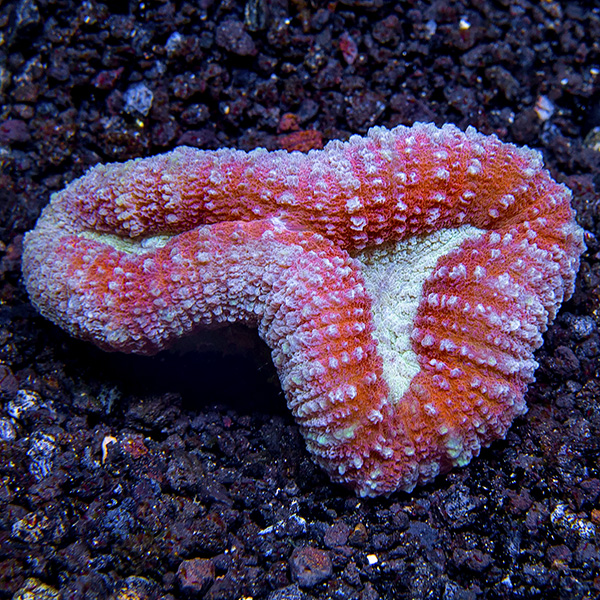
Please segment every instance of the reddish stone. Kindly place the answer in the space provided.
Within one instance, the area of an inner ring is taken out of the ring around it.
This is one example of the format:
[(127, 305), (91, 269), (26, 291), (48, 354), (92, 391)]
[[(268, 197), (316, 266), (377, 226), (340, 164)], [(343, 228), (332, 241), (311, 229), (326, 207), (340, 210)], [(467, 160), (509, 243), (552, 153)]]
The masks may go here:
[(24, 121), (16, 119), (9, 119), (0, 124), (0, 143), (10, 144), (16, 142), (26, 142), (30, 140), (30, 134), (27, 125)]
[(18, 382), (17, 380), (8, 366), (0, 364), (0, 391), (9, 394), (14, 394), (18, 389)]
[(186, 560), (181, 563), (177, 572), (177, 577), (182, 591), (199, 594), (205, 593), (215, 580), (215, 568), (213, 562), (209, 559), (195, 558), (197, 559)]
[(302, 548), (296, 548), (292, 554), (290, 561), (290, 568), (293, 580), (297, 582), (300, 587), (312, 587), (330, 578), (332, 574), (332, 562), (329, 554), (325, 551), (309, 546)]
[(323, 142), (322, 135), (319, 131), (313, 130), (307, 130), (303, 131), (299, 131), (278, 137), (278, 146), (282, 149), (290, 151), (297, 151), (306, 152), (312, 149), (319, 149), (323, 147)]

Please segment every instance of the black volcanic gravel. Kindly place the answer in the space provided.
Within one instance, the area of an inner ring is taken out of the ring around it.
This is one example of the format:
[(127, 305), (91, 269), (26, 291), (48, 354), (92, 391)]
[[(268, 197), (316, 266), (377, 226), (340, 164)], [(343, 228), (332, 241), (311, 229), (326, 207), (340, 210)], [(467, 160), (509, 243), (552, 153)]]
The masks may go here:
[[(117, 1), (21, 0), (0, 2), (0, 554), (0, 598), (282, 600), (339, 599), (591, 599), (600, 597), (600, 331), (600, 6), (598, 2), (506, 0), (405, 1), (365, 0), (261, 0)], [(410, 493), (365, 502), (330, 482), (312, 462), (287, 411), (267, 349), (245, 330), (235, 328), (216, 337), (216, 346), (175, 351), (148, 358), (106, 354), (71, 338), (38, 316), (29, 303), (20, 276), (21, 235), (31, 228), (50, 195), (94, 164), (154, 154), (177, 146), (306, 149), (380, 125), (410, 124), (417, 120), (468, 126), (541, 150), (554, 177), (570, 186), (588, 246), (573, 299), (565, 304), (538, 354), (538, 382), (528, 392), (529, 413), (515, 423), (508, 435), (467, 466)]]

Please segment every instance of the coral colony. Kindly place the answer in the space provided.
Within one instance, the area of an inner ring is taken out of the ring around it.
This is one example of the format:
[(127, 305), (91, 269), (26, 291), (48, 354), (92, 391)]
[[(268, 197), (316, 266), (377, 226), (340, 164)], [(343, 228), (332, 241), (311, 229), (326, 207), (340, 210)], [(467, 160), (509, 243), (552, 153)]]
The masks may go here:
[(464, 465), (485, 446), (504, 436), (514, 417), (525, 412), (524, 394), (537, 366), (533, 353), (563, 300), (571, 295), (583, 245), (581, 229), (575, 223), (568, 189), (552, 180), (537, 152), (507, 144), (469, 128), (465, 133), (451, 125), (416, 124), (412, 127), (372, 128), (366, 136), (331, 142), (322, 150), (300, 153), (179, 148), (161, 156), (95, 167), (55, 196), (25, 240), (23, 270), (30, 298), (41, 313), (73, 334), (106, 349), (151, 354), (195, 330), (238, 322), (255, 326), (270, 348), (288, 402), (315, 460), (334, 480), (351, 486), (362, 497), (411, 489), (456, 465)]

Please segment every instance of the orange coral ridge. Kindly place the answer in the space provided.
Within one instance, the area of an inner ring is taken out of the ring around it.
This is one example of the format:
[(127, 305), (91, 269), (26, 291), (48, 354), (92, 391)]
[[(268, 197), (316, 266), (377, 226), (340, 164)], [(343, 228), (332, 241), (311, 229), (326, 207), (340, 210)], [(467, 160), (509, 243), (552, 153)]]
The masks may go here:
[(455, 465), (463, 465), (493, 440), (504, 436), (514, 417), (525, 412), (524, 393), (537, 365), (532, 354), (564, 298), (571, 295), (583, 245), (581, 229), (574, 222), (569, 190), (551, 179), (538, 153), (468, 129), (465, 134), (452, 125), (415, 124), (412, 128), (372, 128), (366, 136), (331, 142), (322, 150), (300, 153), (179, 148), (160, 156), (94, 168), (54, 196), (25, 242), (22, 268), (31, 299), (41, 313), (74, 334), (109, 349), (152, 354), (197, 328), (240, 322), (256, 326), (271, 350), (286, 398), (315, 459), (334, 480), (348, 484), (364, 497), (410, 489)]

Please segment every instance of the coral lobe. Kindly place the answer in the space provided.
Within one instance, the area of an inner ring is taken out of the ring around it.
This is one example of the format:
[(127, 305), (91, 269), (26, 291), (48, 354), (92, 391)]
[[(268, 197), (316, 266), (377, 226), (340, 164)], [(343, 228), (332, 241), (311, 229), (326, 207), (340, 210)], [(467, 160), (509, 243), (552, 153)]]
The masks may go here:
[(584, 242), (570, 207), (570, 192), (549, 177), (538, 154), (468, 130), (417, 124), (411, 128), (372, 129), (366, 137), (330, 143), (322, 150), (300, 153), (222, 150), (212, 152), (181, 148), (160, 156), (95, 168), (54, 197), (25, 241), (23, 271), (32, 301), (43, 314), (72, 333), (108, 349), (153, 353), (194, 329), (239, 321), (255, 326), (270, 347), (289, 406), (302, 429), (309, 450), (332, 478), (352, 486), (362, 496), (410, 489), (455, 465), (464, 465), (483, 447), (504, 434), (515, 416), (526, 411), (523, 395), (537, 365), (532, 355), (563, 299), (571, 294)]

